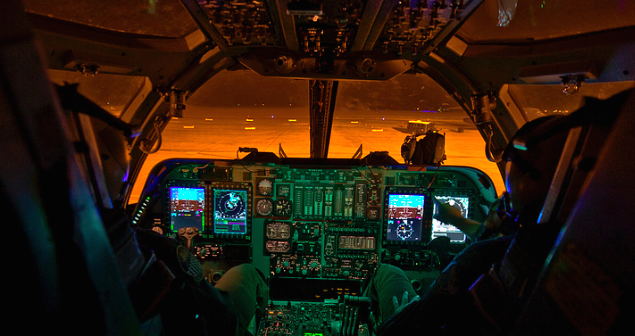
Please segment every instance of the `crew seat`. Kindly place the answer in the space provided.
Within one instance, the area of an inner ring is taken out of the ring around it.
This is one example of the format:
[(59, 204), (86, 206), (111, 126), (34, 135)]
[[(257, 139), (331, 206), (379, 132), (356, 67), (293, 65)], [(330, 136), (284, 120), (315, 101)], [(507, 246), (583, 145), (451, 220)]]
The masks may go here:
[[(635, 312), (635, 230), (633, 210), (635, 206), (635, 177), (633, 170), (635, 163), (635, 89), (627, 93), (616, 121), (595, 163), (581, 187), (580, 195), (565, 223), (541, 273), (534, 291), (521, 314), (513, 334), (518, 335), (608, 335), (621, 334), (629, 327)], [(606, 111), (595, 111), (600, 115)], [(584, 164), (581, 159), (577, 165)]]
[(24, 9), (19, 1), (11, 0), (3, 3), (0, 19), (3, 23), (0, 33), (0, 210), (5, 236), (3, 247), (5, 287), (6, 327), (15, 326), (22, 334), (109, 335), (138, 335), (140, 329), (124, 283), (116, 267), (114, 255), (88, 185), (76, 159), (73, 143), (69, 139), (70, 133), (41, 60), (33, 32), (25, 20)]

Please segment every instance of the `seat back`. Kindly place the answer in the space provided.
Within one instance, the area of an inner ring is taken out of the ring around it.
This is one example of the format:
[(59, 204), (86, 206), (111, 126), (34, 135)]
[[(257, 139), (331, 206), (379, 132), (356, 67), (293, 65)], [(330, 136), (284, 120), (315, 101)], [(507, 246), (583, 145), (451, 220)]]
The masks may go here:
[[(632, 210), (635, 206), (635, 177), (632, 172), (635, 165), (635, 90), (631, 90), (626, 97), (609, 135), (585, 181), (580, 183), (579, 195), (542, 270), (535, 287), (520, 316), (513, 334), (518, 335), (556, 335), (571, 334), (594, 335), (618, 333), (629, 323), (634, 311), (635, 257), (635, 228)], [(605, 111), (597, 110), (600, 115)]]
[(8, 320), (26, 334), (44, 334), (61, 333), (73, 335), (139, 335), (139, 326), (126, 289), (117, 269), (110, 244), (84, 175), (76, 161), (65, 120), (43, 66), (33, 33), (25, 19), (24, 10), (19, 1), (12, 0), (4, 2), (0, 17), (3, 23), (0, 33), (0, 182), (0, 212), (3, 216), (6, 236), (3, 251), (7, 262), (4, 274), (9, 283), (4, 289), (11, 293), (5, 305), (10, 308)]

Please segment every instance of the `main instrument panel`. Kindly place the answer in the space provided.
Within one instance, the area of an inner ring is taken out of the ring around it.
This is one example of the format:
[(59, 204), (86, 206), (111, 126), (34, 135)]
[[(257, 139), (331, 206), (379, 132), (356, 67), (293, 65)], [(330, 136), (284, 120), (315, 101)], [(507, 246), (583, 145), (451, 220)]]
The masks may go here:
[[(467, 167), (448, 167), (376, 166), (366, 165), (360, 160), (326, 160), (318, 164), (306, 159), (287, 159), (274, 163), (253, 163), (241, 161), (205, 160), (167, 160), (153, 168), (133, 216), (133, 224), (182, 239), (201, 262), (208, 282), (215, 283), (228, 268), (243, 263), (251, 263), (268, 276), (271, 299), (289, 302), (319, 302), (360, 295), (363, 280), (372, 274), (380, 263), (394, 264), (405, 270), (418, 290), (435, 278), (447, 259), (447, 254), (457, 253), (470, 243), (469, 238), (454, 227), (433, 219), (436, 208), (433, 198), (458, 208), (465, 217), (482, 221), (489, 205), (495, 198), (496, 194), (490, 179), (481, 171)], [(296, 311), (284, 306), (271, 307), (272, 311)], [(444, 244), (430, 244), (441, 240)]]

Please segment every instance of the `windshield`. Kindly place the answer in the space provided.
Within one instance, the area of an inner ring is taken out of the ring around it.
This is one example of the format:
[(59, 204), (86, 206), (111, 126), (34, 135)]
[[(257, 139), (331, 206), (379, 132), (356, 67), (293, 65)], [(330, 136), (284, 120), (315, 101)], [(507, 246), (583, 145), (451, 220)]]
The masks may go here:
[(48, 70), (48, 74), (52, 82), (58, 85), (73, 84), (78, 84), (77, 90), (81, 94), (85, 96), (104, 109), (113, 115), (120, 118), (125, 121), (129, 121), (127, 117), (123, 114), (131, 105), (141, 91), (149, 89), (151, 85), (146, 77), (109, 74), (85, 75), (76, 71)]
[[(131, 203), (136, 201), (149, 171), (156, 163), (169, 158), (197, 158), (232, 159), (245, 157), (246, 153), (238, 152), (239, 147), (251, 147), (263, 152), (271, 152), (281, 156), (281, 150), (289, 157), (310, 157), (310, 127), (308, 99), (308, 80), (263, 77), (250, 71), (223, 71), (212, 78), (189, 98), (183, 118), (173, 119), (164, 131), (161, 149), (147, 158), (131, 196)], [(340, 82), (338, 92), (329, 148), (328, 158), (352, 158), (360, 147), (364, 157), (372, 151), (388, 151), (390, 156), (402, 163), (401, 147), (406, 136), (416, 131), (423, 132), (428, 129), (435, 129), (446, 135), (446, 165), (458, 165), (475, 167), (482, 170), (492, 178), (498, 192), (505, 190), (498, 166), (484, 158), (485, 142), (466, 114), (450, 96), (427, 75), (403, 75), (386, 82)]]
[[(635, 87), (635, 81), (625, 81), (623, 82), (591, 83), (585, 83), (580, 87), (578, 92), (566, 94), (563, 91), (563, 85), (506, 85), (501, 89), (508, 91), (510, 99), (518, 106), (523, 114), (525, 121), (529, 121), (544, 116), (556, 114), (567, 114), (576, 110), (583, 106), (587, 97), (599, 99), (606, 99), (618, 93)], [(504, 100), (505, 95), (501, 96)]]

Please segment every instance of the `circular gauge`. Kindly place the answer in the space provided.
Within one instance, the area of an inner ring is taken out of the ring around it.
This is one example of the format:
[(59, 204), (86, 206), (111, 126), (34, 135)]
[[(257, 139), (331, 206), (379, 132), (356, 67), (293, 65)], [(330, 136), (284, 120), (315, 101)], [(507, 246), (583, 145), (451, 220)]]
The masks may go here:
[(245, 214), (246, 208), (246, 203), (244, 199), (238, 193), (229, 191), (221, 194), (216, 207), (217, 218), (243, 218)]
[(372, 190), (369, 194), (369, 198), (368, 203), (372, 205), (377, 205), (379, 202), (379, 197), (375, 189), (374, 193)]
[(273, 191), (273, 182), (269, 179), (265, 179), (258, 180), (257, 187), (258, 195), (263, 196), (268, 196), (272, 195)]
[(274, 212), (275, 216), (284, 217), (290, 217), (292, 212), (292, 205), (290, 200), (286, 199), (279, 199), (275, 201), (274, 210)]
[(445, 203), (451, 206), (460, 210), (463, 217), (466, 217), (468, 211), (464, 203), (456, 200), (454, 199), (450, 199), (446, 202)]
[(261, 216), (268, 216), (272, 214), (273, 210), (273, 204), (271, 200), (270, 199), (262, 198), (263, 199), (259, 199), (256, 203), (256, 213)]
[(399, 224), (396, 230), (396, 232), (397, 236), (403, 240), (407, 239), (411, 237), (413, 233), (413, 230), (410, 224), (404, 223), (400, 224)]

